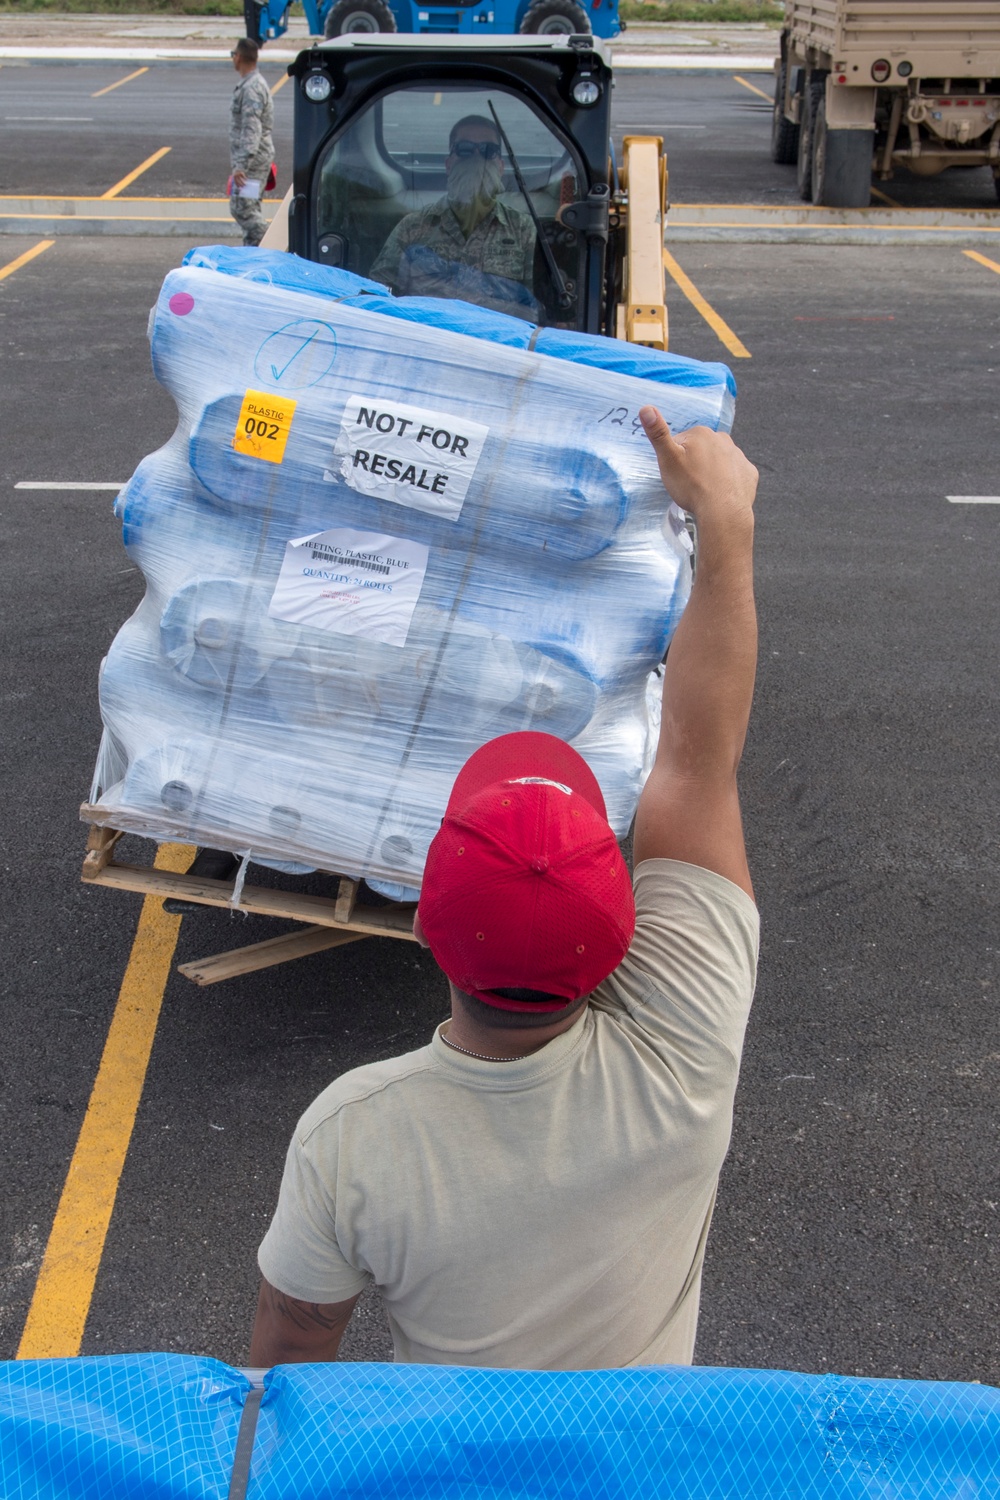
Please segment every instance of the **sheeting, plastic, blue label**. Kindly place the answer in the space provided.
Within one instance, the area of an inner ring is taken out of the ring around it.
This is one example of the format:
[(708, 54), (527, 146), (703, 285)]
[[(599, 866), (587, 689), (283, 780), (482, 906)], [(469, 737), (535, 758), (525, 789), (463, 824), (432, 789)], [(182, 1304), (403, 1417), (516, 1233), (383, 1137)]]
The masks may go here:
[[(253, 1450), (247, 1500), (543, 1500), (898, 1500), (997, 1500), (1000, 1495), (1000, 1390), (975, 1385), (870, 1380), (746, 1370), (667, 1368), (551, 1373), (347, 1363), (280, 1367), (268, 1374)], [(240, 1373), (212, 1360), (147, 1354), (114, 1358), (12, 1363), (0, 1366), (0, 1500), (226, 1500), (247, 1382)]]

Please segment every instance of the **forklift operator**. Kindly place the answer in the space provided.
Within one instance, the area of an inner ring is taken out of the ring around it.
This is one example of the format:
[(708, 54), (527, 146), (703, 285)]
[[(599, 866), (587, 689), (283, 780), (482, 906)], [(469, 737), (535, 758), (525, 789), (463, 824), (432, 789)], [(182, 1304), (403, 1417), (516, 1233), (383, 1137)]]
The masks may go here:
[(697, 577), (666, 659), (660, 739), (636, 814), (631, 884), (592, 771), (574, 748), (547, 733), (517, 732), (486, 743), (462, 767), (428, 855), (414, 929), (449, 980), (451, 1013), (424, 1048), (349, 1071), (328, 1087), (301, 1117), (289, 1148), (276, 1213), (258, 1253), (262, 1283), (249, 1363), (333, 1361), (360, 1293), (374, 1284), (384, 1297), (398, 1361), (497, 1368), (582, 1369), (692, 1362), (705, 1246), (730, 1133), (742, 1044), (756, 977), (758, 922), (744, 845), (737, 776), (752, 699), (757, 648), (751, 550), (757, 472), (728, 437), (697, 426), (675, 439), (654, 407), (640, 415), (669, 495), (696, 518), (699, 540)]
[(400, 219), (367, 273), (402, 295), (429, 295), (459, 298), (531, 319), (539, 310), (532, 291), (536, 234), (530, 217), (499, 202), (505, 167), (497, 126), (485, 116), (468, 115), (452, 126), (446, 160), (447, 194), (437, 202)]

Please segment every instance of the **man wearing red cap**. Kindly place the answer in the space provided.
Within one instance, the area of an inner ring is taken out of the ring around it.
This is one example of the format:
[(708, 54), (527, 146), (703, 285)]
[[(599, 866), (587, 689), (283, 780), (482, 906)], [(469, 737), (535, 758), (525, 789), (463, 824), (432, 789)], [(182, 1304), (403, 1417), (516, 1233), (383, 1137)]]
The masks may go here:
[(258, 1254), (263, 1275), (250, 1363), (333, 1360), (360, 1291), (373, 1282), (384, 1295), (398, 1361), (562, 1370), (692, 1361), (705, 1243), (729, 1137), (742, 1041), (755, 983), (758, 925), (743, 840), (736, 776), (749, 717), (757, 652), (751, 550), (757, 472), (728, 437), (697, 427), (675, 439), (654, 407), (641, 413), (668, 492), (698, 523), (697, 580), (666, 660), (659, 753), (639, 801), (634, 832), (634, 894), (593, 773), (571, 746), (542, 733), (509, 734), (482, 747), (461, 770), (427, 860), (415, 928), (450, 981), (452, 1015), (418, 1052), (354, 1070), (337, 1080), (305, 1111), (290, 1144), (277, 1211)]

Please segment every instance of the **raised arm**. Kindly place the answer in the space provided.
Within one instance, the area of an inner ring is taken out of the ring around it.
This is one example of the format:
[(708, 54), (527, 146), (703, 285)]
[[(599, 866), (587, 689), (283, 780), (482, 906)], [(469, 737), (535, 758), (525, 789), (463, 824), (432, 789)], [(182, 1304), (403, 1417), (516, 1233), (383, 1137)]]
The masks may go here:
[(665, 668), (661, 729), (656, 761), (639, 800), (634, 837), (634, 860), (669, 858), (700, 866), (725, 877), (753, 896), (745, 851), (736, 777), (748, 725), (756, 665), (757, 636), (752, 574), (753, 508), (758, 474), (729, 437), (698, 426), (674, 438), (658, 410), (646, 406), (640, 416), (657, 456), (661, 477), (672, 499), (695, 518), (698, 532), (697, 570), (691, 596), (671, 643)]

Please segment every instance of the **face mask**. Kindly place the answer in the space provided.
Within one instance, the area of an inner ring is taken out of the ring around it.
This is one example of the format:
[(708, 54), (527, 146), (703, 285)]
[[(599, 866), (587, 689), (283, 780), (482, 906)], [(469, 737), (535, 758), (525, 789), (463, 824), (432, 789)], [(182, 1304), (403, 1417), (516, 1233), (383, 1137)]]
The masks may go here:
[(503, 172), (499, 158), (487, 162), (479, 153), (470, 158), (456, 158), (448, 175), (448, 201), (466, 237), (491, 212), (501, 191)]

